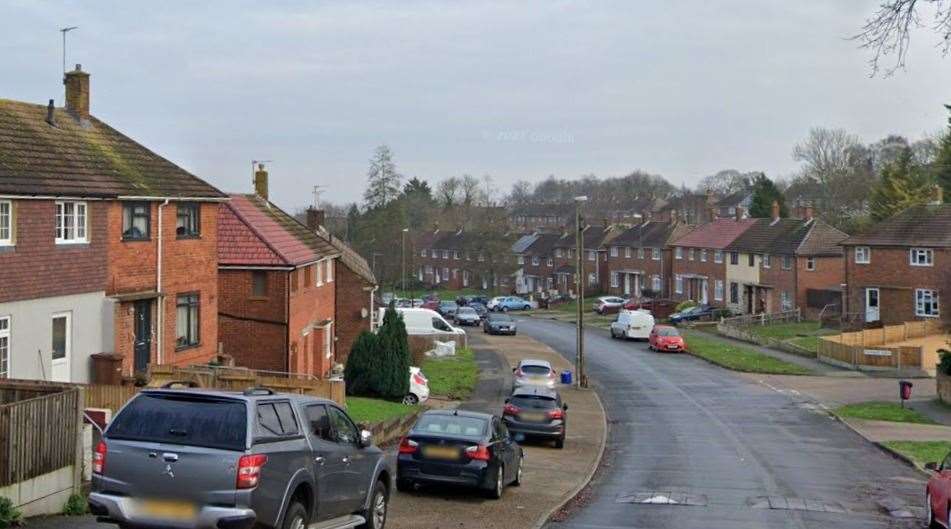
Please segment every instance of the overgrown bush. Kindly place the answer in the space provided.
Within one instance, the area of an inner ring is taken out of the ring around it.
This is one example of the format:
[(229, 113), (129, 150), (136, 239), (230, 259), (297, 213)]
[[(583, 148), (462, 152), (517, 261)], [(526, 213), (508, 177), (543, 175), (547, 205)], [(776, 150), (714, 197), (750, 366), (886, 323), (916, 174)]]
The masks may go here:
[(85, 497), (77, 494), (73, 494), (68, 499), (63, 508), (62, 514), (69, 516), (77, 516), (85, 514), (87, 510), (87, 502)]
[(22, 513), (15, 507), (10, 499), (5, 497), (0, 497), (0, 528), (6, 528), (20, 525)]
[(675, 308), (675, 312), (681, 312), (697, 305), (696, 301), (690, 300), (685, 300), (677, 305)]
[(364, 330), (357, 338), (352, 347), (345, 367), (344, 376), (346, 383), (346, 390), (349, 395), (371, 395), (378, 384), (376, 378), (381, 370), (376, 357), (377, 344), (378, 340), (377, 335)]
[(939, 349), (938, 352), (940, 360), (938, 366), (938, 372), (947, 375), (951, 376), (951, 351), (944, 349)]
[(385, 313), (383, 322), (376, 335), (365, 331), (359, 335), (352, 348), (345, 369), (346, 388), (349, 395), (402, 399), (409, 392), (409, 380), (410, 354), (406, 330), (402, 316), (391, 304)]

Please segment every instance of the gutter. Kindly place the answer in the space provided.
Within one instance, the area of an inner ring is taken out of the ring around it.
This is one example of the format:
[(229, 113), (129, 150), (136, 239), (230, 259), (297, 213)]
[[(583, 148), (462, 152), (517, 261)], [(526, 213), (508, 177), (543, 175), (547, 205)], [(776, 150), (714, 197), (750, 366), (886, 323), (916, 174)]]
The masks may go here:
[(158, 225), (157, 248), (157, 266), (156, 291), (158, 295), (158, 301), (157, 328), (157, 364), (161, 366), (163, 357), (163, 350), (165, 297), (162, 288), (163, 238), (163, 208), (169, 204), (169, 199), (166, 199), (162, 204), (158, 205)]
[(232, 199), (229, 197), (176, 197), (154, 196), (119, 196), (115, 198), (115, 200), (136, 201), (164, 201), (166, 205), (169, 201), (187, 202), (228, 202)]

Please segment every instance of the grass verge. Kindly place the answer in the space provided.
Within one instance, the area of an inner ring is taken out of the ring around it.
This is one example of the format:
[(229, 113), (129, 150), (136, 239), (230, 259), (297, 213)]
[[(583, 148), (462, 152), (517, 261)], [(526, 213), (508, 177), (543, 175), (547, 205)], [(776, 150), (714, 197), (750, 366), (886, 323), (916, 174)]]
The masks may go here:
[(833, 410), (839, 417), (884, 421), (921, 424), (936, 424), (932, 420), (919, 412), (908, 408), (903, 408), (898, 404), (890, 402), (873, 401), (846, 405)]
[(437, 358), (433, 357), (427, 358), (421, 367), (422, 371), (428, 380), (431, 394), (457, 400), (465, 400), (470, 396), (478, 378), (478, 367), (475, 361), (473, 350), (466, 348), (456, 349), (456, 356)]
[(941, 462), (951, 451), (951, 441), (889, 441), (882, 443), (887, 447), (911, 459), (917, 464), (923, 466), (927, 463), (932, 462)]
[(415, 411), (417, 407), (403, 404), (399, 402), (362, 397), (348, 397), (346, 401), (348, 413), (355, 422), (371, 424), (409, 415)]
[(703, 333), (687, 331), (685, 335), (688, 351), (692, 354), (725, 368), (743, 372), (774, 374), (803, 375), (813, 374), (811, 370), (761, 353), (752, 349), (727, 343), (711, 337), (704, 336)]

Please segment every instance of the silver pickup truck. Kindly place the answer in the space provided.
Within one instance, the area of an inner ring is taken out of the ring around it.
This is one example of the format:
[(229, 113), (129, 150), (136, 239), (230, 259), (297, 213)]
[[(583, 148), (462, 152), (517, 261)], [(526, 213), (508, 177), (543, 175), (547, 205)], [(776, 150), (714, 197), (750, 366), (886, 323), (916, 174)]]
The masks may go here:
[(123, 529), (179, 528), (184, 529), (248, 529), (253, 526), (280, 529), (340, 529), (354, 527), (384, 529), (393, 474), (381, 450), (371, 444), (369, 432), (359, 430), (343, 409), (331, 401), (306, 396), (275, 393), (267, 389), (252, 389), (242, 393), (193, 389), (150, 389), (141, 392), (121, 410), (106, 430), (94, 453), (92, 492), (89, 497), (90, 510), (101, 522), (117, 524)]

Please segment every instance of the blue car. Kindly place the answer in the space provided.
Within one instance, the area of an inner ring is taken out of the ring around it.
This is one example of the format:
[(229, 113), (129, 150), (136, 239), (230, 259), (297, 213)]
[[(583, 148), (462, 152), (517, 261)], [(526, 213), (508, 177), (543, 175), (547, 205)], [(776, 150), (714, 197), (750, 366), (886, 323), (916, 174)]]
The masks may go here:
[(670, 322), (674, 324), (678, 324), (685, 321), (695, 321), (712, 319), (715, 312), (723, 310), (706, 304), (704, 305), (698, 305), (673, 314), (670, 317)]
[(530, 302), (520, 297), (514, 296), (510, 296), (506, 297), (498, 298), (497, 302), (491, 307), (491, 310), (506, 312), (510, 310), (529, 310), (533, 307)]

